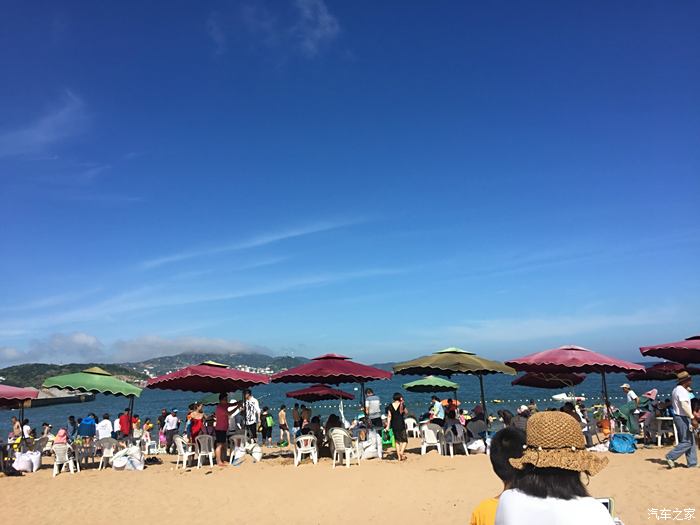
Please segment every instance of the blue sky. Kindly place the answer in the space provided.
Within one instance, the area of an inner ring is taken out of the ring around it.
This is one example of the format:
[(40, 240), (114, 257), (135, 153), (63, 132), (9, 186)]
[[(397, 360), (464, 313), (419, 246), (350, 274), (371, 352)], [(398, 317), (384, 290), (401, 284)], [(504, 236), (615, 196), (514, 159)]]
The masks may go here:
[(700, 40), (698, 3), (578, 2), (496, 3), (291, 1), (84, 4), (44, 2), (6, 4), (0, 23), (0, 209), (0, 365), (26, 361), (123, 360), (196, 349), (230, 351), (255, 350), (310, 356), (332, 350), (373, 362), (411, 357), (454, 344), (499, 359), (570, 343), (637, 360), (639, 346), (699, 334), (700, 178)]

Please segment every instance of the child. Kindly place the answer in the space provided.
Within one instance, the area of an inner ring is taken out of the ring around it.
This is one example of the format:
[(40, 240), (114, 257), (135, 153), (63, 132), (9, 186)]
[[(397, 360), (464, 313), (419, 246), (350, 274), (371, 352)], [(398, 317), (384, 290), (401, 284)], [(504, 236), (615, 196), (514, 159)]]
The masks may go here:
[[(526, 434), (521, 430), (514, 427), (506, 427), (495, 434), (491, 441), (490, 454), (490, 459), (494, 472), (502, 481), (504, 486), (503, 490), (509, 489), (515, 476), (516, 470), (508, 461), (512, 458), (520, 458), (523, 453), (523, 448), (526, 443)], [(470, 525), (494, 525), (498, 503), (498, 497), (484, 500), (476, 507), (471, 516)]]
[(267, 446), (272, 447), (272, 429), (274, 425), (274, 421), (273, 417), (269, 413), (269, 408), (265, 406), (262, 410), (260, 417), (260, 421), (262, 434), (262, 442), (264, 445), (267, 440)]
[(278, 413), (278, 418), (280, 433), (280, 441), (279, 446), (284, 446), (288, 447), (291, 441), (291, 438), (286, 416), (286, 406), (282, 405)]

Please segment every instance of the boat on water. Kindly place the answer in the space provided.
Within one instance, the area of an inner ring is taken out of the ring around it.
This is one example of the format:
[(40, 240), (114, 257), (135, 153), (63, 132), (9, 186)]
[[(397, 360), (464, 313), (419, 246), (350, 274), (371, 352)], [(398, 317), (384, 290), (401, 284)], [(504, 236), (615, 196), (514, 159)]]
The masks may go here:
[(95, 394), (89, 393), (83, 393), (76, 391), (71, 391), (67, 392), (52, 388), (50, 389), (40, 389), (39, 395), (36, 399), (28, 400), (24, 408), (31, 408), (61, 404), (80, 403), (94, 401), (95, 397)]

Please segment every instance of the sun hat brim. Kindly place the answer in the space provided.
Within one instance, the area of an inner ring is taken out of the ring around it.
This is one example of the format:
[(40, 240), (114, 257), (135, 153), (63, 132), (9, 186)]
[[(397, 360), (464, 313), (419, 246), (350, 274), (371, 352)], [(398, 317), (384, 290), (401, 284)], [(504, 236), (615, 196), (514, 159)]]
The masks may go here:
[(585, 472), (590, 476), (594, 476), (604, 468), (608, 463), (608, 458), (585, 450), (557, 449), (552, 449), (540, 450), (533, 448), (527, 448), (520, 458), (510, 458), (510, 464), (517, 469), (522, 470), (527, 463), (539, 468), (559, 468), (581, 472)]

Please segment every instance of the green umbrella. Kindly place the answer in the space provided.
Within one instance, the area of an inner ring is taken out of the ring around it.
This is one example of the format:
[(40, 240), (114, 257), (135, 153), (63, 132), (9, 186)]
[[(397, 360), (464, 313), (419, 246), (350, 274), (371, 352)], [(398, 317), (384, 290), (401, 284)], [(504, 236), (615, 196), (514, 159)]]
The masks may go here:
[(424, 378), (407, 383), (402, 385), (403, 388), (411, 392), (428, 393), (438, 392), (455, 391), (459, 388), (458, 384), (448, 380), (431, 375)]
[[(108, 372), (98, 367), (92, 367), (77, 373), (56, 376), (48, 378), (43, 382), (43, 387), (48, 388), (55, 388), (67, 390), (76, 390), (82, 392), (99, 393), (124, 396), (129, 398), (129, 413), (133, 417), (133, 410), (134, 398), (140, 396), (142, 389), (130, 384), (115, 377)], [(132, 428), (130, 424), (129, 431), (130, 436)]]
[(99, 367), (92, 367), (77, 373), (56, 376), (48, 378), (43, 382), (43, 387), (50, 388), (68, 389), (83, 392), (108, 394), (126, 396), (140, 396), (142, 389), (119, 379)]
[(483, 376), (488, 374), (503, 373), (515, 375), (517, 371), (501, 362), (489, 360), (478, 356), (473, 353), (455, 347), (451, 347), (426, 356), (394, 365), (393, 369), (396, 374), (415, 375), (436, 374), (450, 377), (454, 374), (460, 373), (477, 375), (480, 383), (481, 401), (484, 412), (485, 421), (488, 422), (488, 417), (483, 384)]

